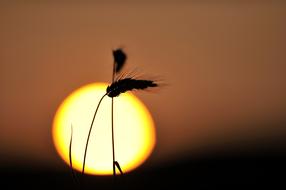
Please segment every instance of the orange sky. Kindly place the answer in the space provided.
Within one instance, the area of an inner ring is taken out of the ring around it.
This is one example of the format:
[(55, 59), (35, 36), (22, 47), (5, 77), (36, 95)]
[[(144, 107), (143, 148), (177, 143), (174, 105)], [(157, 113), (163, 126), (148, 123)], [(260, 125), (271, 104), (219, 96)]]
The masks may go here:
[(28, 3), (17, 1), (9, 3), (0, 1), (0, 83), (1, 87), (0, 100), (0, 152), (3, 162), (19, 158), (53, 165), (59, 161), (51, 141), (51, 125), (54, 114), (61, 101), (71, 92), (82, 85), (92, 82), (109, 82), (111, 78), (112, 58), (111, 50), (123, 45), (129, 57), (126, 70), (136, 69), (141, 73), (163, 79), (168, 85), (153, 93), (136, 93), (150, 110), (156, 123), (158, 139), (158, 144), (151, 160), (155, 163), (164, 158), (175, 155), (203, 152), (218, 144), (222, 145), (235, 143), (242, 144), (264, 141), (274, 138), (279, 142), (286, 137), (286, 130), (276, 124), (282, 122), (285, 126), (286, 98), (285, 76), (286, 66), (286, 28), (285, 24), (286, 14), (286, 4), (279, 1), (271, 3), (254, 1), (250, 3), (235, 1), (220, 1), (216, 3), (183, 1), (163, 3), (159, 0), (154, 3), (132, 2), (126, 1), (122, 4), (112, 1), (92, 3), (88, 2), (41, 2), (32, 1)]

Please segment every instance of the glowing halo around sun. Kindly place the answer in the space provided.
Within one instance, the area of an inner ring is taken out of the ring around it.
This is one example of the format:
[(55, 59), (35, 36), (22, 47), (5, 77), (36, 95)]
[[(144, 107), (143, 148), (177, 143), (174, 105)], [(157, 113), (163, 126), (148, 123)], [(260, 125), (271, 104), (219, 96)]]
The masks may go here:
[[(155, 129), (153, 120), (148, 110), (140, 100), (136, 96), (131, 93), (124, 93), (114, 99), (114, 124), (115, 146), (115, 156), (121, 167), (124, 173), (131, 171), (141, 165), (151, 154), (155, 145)], [(100, 98), (105, 94), (106, 90), (107, 84), (103, 83), (93, 83), (84, 86), (71, 93), (61, 104), (57, 110), (54, 118), (52, 131), (53, 141), (57, 151), (62, 159), (69, 165), (69, 147), (71, 132), (71, 124), (73, 127), (72, 156), (73, 165), (74, 169), (81, 171), (86, 140), (93, 115)], [(94, 122), (87, 153), (85, 169), (85, 173), (97, 175), (112, 175), (113, 170), (112, 165), (111, 123), (111, 98), (105, 97), (101, 104)]]

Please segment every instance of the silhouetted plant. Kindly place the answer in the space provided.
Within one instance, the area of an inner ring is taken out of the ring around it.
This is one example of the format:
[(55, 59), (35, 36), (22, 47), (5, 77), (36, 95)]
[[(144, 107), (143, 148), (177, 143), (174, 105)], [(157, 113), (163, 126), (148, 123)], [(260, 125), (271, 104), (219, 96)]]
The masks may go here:
[[(123, 172), (118, 161), (115, 160), (114, 137), (114, 133), (113, 110), (113, 104), (114, 106), (113, 99), (114, 97), (118, 97), (119, 95), (128, 91), (137, 90), (144, 90), (148, 88), (157, 87), (158, 85), (157, 83), (151, 80), (145, 80), (137, 79), (130, 77), (122, 77), (122, 78), (115, 81), (114, 80), (115, 76), (121, 71), (127, 59), (127, 55), (124, 53), (122, 49), (115, 49), (117, 50), (113, 50), (113, 58), (114, 58), (112, 78), (112, 83), (106, 88), (106, 92), (100, 99), (92, 119), (87, 138), (84, 154), (82, 170), (82, 175), (84, 174), (85, 168), (85, 164), (87, 152), (90, 136), (95, 118), (100, 105), (103, 99), (107, 96), (112, 98), (111, 111), (112, 136), (112, 143), (113, 161), (112, 166), (113, 164), (113, 172), (114, 178), (116, 175), (116, 167), (120, 171), (121, 175)], [(74, 172), (72, 168), (72, 153), (71, 155), (72, 149), (71, 151), (72, 143), (72, 125), (71, 128), (71, 135), (69, 151), (70, 167), (71, 167), (73, 176), (76, 177)]]
[[(112, 84), (114, 81), (115, 75), (119, 73), (125, 64), (127, 59), (127, 56), (122, 49), (118, 48), (120, 49), (113, 50), (113, 56), (114, 60), (113, 65), (112, 80)], [(116, 167), (118, 168), (121, 174), (123, 174), (123, 173), (118, 162), (116, 161), (115, 160), (115, 152), (114, 133), (114, 115), (113, 117), (114, 111), (114, 103), (113, 98), (112, 96), (111, 107), (111, 120), (112, 138), (112, 156), (113, 162), (112, 160), (113, 173), (114, 179), (116, 175)]]
[(122, 49), (115, 49), (117, 50), (113, 50), (114, 64), (115, 69), (115, 73), (113, 73), (113, 75), (120, 72), (126, 62), (127, 58), (127, 56)]
[(106, 90), (106, 94), (110, 97), (116, 97), (125, 92), (135, 90), (143, 90), (149, 87), (156, 87), (159, 85), (153, 81), (149, 80), (141, 80), (130, 78), (124, 78), (114, 82), (110, 85), (108, 86)]
[(72, 147), (73, 131), (73, 127), (71, 124), (71, 134), (69, 148), (69, 159), (70, 167), (73, 179), (75, 183), (79, 184), (79, 182), (76, 175), (75, 171), (73, 170), (72, 155)]
[[(149, 80), (142, 80), (130, 78), (123, 78), (125, 79), (121, 79), (114, 82), (106, 88), (106, 92), (101, 98), (98, 104), (91, 123), (87, 139), (84, 156), (83, 165), (82, 174), (84, 174), (85, 163), (87, 150), (90, 136), (92, 129), (93, 123), (100, 105), (104, 97), (107, 96), (112, 97), (110, 98), (118, 97), (119, 95), (128, 91), (137, 90), (144, 90), (148, 88), (156, 87), (159, 85), (153, 81)], [(115, 161), (113, 162), (114, 166), (119, 166), (118, 169), (120, 168), (119, 163)]]

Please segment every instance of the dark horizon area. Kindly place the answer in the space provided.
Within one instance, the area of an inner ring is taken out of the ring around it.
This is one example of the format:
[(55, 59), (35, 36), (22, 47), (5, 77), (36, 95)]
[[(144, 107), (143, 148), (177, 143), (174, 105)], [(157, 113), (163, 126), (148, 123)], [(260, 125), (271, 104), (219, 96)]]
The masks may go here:
[[(264, 150), (260, 147), (255, 150), (243, 151), (239, 153), (227, 151), (219, 153), (214, 153), (194, 158), (190, 155), (183, 159), (174, 161), (167, 164), (163, 164), (152, 168), (144, 168), (144, 165), (137, 170), (122, 176), (117, 176), (115, 183), (112, 176), (84, 176), (80, 189), (151, 189), (155, 188), (162, 189), (174, 188), (183, 189), (211, 189), (215, 188), (224, 189), (241, 188), (245, 189), (252, 188), (261, 188), (282, 189), (286, 187), (285, 178), (285, 173), (286, 167), (285, 161), (286, 157), (284, 145), (283, 150)], [(6, 185), (10, 188), (18, 187), (30, 189), (42, 188), (51, 189), (79, 189), (72, 176), (68, 167), (63, 171), (56, 171), (52, 168), (34, 167), (23, 166), (11, 167), (7, 166), (1, 169), (1, 181), (2, 185)], [(78, 177), (81, 177), (80, 173), (77, 173)]]
[[(248, 143), (248, 145), (232, 144), (209, 147), (207, 152), (199, 154), (186, 153), (185, 155), (172, 160), (164, 161), (163, 157), (161, 158), (162, 162), (155, 165), (150, 166), (149, 160), (137, 169), (122, 176), (117, 176), (115, 183), (112, 176), (98, 176), (86, 175), (81, 179), (81, 174), (77, 171), (77, 176), (81, 181), (81, 187), (79, 188), (77, 183), (73, 179), (69, 167), (63, 161), (59, 160), (61, 167), (57, 169), (53, 167), (48, 167), (42, 164), (22, 162), (15, 163), (11, 162), (0, 166), (1, 170), (0, 175), (2, 185), (7, 185), (11, 188), (18, 187), (30, 189), (44, 188), (48, 189), (143, 189), (167, 189), (171, 188), (182, 189), (231, 189), (236, 188), (247, 189), (252, 188), (257, 189), (261, 188), (280, 189), (286, 188), (285, 174), (286, 168), (286, 143), (278, 141), (276, 136), (269, 140), (253, 141), (257, 143)], [(280, 125), (286, 127), (281, 123)]]
[[(22, 189), (110, 189), (156, 189), (167, 189), (171, 188), (182, 189), (232, 189), (234, 188), (247, 189), (251, 188), (256, 189), (264, 188), (275, 189), (281, 189), (286, 188), (285, 174), (286, 168), (286, 140), (284, 140), (276, 133), (270, 138), (261, 137), (255, 139), (247, 138), (242, 144), (241, 139), (235, 143), (233, 140), (222, 139), (220, 143), (203, 148), (203, 152), (195, 151), (186, 152), (182, 155), (176, 155), (176, 159), (170, 159), (162, 157), (155, 164), (152, 156), (141, 166), (135, 170), (122, 176), (117, 176), (115, 183), (112, 176), (98, 176), (86, 175), (81, 179), (81, 174), (77, 171), (77, 177), (82, 180), (80, 188), (73, 178), (69, 167), (58, 156), (57, 167), (41, 162), (35, 162), (19, 157), (10, 159), (1, 154), (0, 177), (2, 186), (7, 185), (10, 189), (19, 187)], [(284, 130), (286, 126), (286, 122), (276, 120), (275, 122), (267, 123), (263, 122), (258, 127), (265, 128), (275, 127)], [(153, 154), (156, 154), (156, 149)]]

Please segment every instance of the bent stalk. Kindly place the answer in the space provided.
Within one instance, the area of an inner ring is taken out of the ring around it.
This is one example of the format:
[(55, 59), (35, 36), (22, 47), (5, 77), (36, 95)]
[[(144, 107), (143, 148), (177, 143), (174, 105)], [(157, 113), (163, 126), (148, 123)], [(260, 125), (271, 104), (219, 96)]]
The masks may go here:
[(96, 115), (99, 107), (103, 99), (107, 94), (104, 94), (101, 98), (98, 104), (93, 117), (90, 127), (88, 135), (86, 144), (85, 149), (83, 163), (82, 171), (82, 175), (84, 174), (85, 166), (86, 157), (88, 145), (90, 136), (92, 129), (92, 128), (95, 118)]

